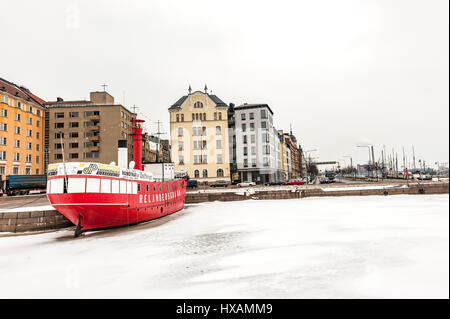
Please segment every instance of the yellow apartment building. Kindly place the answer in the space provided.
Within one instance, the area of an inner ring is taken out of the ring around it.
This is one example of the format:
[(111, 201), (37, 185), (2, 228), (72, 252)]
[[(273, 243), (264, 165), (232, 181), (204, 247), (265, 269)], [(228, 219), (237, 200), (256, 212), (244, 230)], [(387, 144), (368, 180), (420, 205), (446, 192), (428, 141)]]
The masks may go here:
[(190, 179), (195, 179), (201, 182), (211, 183), (219, 180), (231, 183), (230, 172), (229, 147), (228, 134), (228, 105), (215, 95), (207, 93), (206, 85), (204, 92), (198, 91), (192, 92), (190, 86), (188, 95), (183, 96), (174, 104), (169, 108), (170, 118), (171, 152), (171, 158), (175, 165), (175, 170), (183, 170), (189, 175)]
[(32, 93), (26, 88), (0, 78), (0, 169), (1, 181), (4, 181), (7, 175), (35, 175), (44, 174), (44, 140), (45, 112), (44, 101)]

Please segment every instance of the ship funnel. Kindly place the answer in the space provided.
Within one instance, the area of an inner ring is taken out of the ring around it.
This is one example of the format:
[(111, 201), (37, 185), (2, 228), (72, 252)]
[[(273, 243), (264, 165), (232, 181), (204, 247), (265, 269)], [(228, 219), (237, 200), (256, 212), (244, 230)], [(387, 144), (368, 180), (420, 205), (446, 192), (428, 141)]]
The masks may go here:
[(135, 164), (135, 169), (138, 170), (143, 170), (142, 159), (142, 127), (141, 123), (145, 122), (144, 120), (134, 119), (132, 120), (133, 126), (133, 157)]
[(128, 158), (127, 141), (125, 140), (119, 140), (118, 143), (118, 166), (122, 168), (127, 168), (128, 164)]

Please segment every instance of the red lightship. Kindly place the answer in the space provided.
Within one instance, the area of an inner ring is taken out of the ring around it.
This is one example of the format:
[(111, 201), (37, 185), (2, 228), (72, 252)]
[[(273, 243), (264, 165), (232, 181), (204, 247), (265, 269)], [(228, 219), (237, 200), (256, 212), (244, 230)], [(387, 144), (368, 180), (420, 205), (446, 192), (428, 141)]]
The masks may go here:
[(133, 153), (135, 162), (131, 161), (127, 169), (127, 157), (126, 141), (119, 141), (119, 162), (117, 167), (114, 162), (110, 164), (79, 162), (74, 162), (50, 164), (48, 168), (47, 196), (53, 207), (76, 225), (75, 237), (86, 231), (98, 230), (140, 223), (165, 216), (178, 211), (184, 208), (186, 189), (186, 180), (182, 178), (175, 178), (173, 163), (142, 164), (142, 129), (140, 124), (144, 120), (133, 120)]

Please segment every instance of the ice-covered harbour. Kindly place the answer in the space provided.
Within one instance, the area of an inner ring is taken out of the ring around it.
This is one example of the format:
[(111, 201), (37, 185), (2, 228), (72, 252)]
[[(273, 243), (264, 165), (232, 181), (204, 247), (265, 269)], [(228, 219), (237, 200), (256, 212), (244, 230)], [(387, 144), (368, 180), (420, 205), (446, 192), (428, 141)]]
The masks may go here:
[(316, 198), (266, 201), (216, 202), (188, 206), (182, 211), (154, 222), (113, 230), (88, 233), (77, 239), (72, 239), (73, 231), (66, 230), (36, 235), (0, 237), (0, 298), (228, 298), (449, 298), (449, 195), (441, 195), (412, 195)]

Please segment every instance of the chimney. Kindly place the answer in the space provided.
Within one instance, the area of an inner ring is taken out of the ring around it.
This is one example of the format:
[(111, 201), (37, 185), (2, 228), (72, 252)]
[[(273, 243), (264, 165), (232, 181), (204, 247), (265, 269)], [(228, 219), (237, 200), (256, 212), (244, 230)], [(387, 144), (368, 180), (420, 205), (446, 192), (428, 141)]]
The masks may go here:
[(118, 140), (118, 166), (121, 168), (128, 168), (128, 155), (127, 144), (127, 140)]

